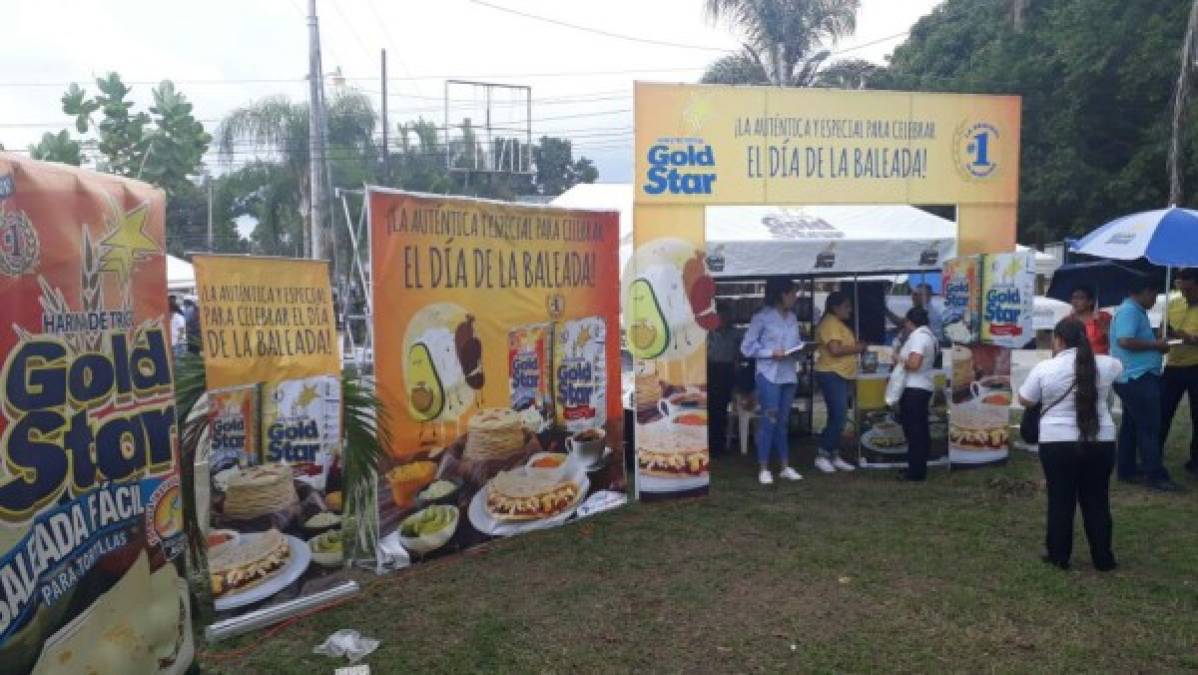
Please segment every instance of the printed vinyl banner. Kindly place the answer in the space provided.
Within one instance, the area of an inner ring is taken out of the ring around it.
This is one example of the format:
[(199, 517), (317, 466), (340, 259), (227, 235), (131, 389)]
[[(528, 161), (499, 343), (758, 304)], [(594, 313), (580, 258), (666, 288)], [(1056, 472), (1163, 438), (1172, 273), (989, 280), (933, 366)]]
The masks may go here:
[(330, 575), (337, 575), (344, 566), (341, 532), (341, 418), (340, 361), (327, 263), (307, 260), (196, 256), (195, 261), (209, 401), (211, 523), (208, 532), (208, 565), (216, 611), (225, 616), (327, 587)]
[(6, 673), (182, 673), (193, 659), (190, 601), (182, 564), (184, 546), (171, 351), (167, 321), (162, 193), (144, 184), (0, 153), (0, 355), (3, 359), (4, 403), (0, 418), (0, 670)]
[(637, 83), (635, 90), (636, 203), (641, 204), (818, 204), (841, 203), (960, 204), (1013, 204), (1017, 201), (1020, 131), (1020, 99), (1016, 97), (795, 88), (715, 86)]
[(983, 290), (981, 297), (982, 311), (982, 342), (1014, 349), (1024, 347), (1035, 338), (1034, 325), (1035, 268), (1034, 250), (1013, 253), (991, 254), (984, 255)]
[(629, 348), (634, 357), (637, 478), (637, 495), (644, 501), (706, 494), (710, 481), (709, 464), (706, 353), (706, 332), (719, 327), (714, 305), (715, 287), (704, 251), (703, 211), (638, 205), (634, 209), (636, 222), (635, 251), (624, 274), (622, 290)]
[(416, 195), (373, 188), (367, 193), (371, 231), (377, 389), (391, 421), (389, 456), (381, 468), (380, 527), (386, 549), (401, 547), (410, 559), (419, 559), (461, 549), (488, 539), (556, 525), (622, 502), (626, 488), (620, 399), (618, 213), (545, 208), (469, 199)]
[(195, 256), (194, 261), (201, 317), (203, 351), (208, 387), (219, 388), (261, 382), (272, 382), (340, 372), (340, 360), (327, 262), (320, 261), (236, 256)]

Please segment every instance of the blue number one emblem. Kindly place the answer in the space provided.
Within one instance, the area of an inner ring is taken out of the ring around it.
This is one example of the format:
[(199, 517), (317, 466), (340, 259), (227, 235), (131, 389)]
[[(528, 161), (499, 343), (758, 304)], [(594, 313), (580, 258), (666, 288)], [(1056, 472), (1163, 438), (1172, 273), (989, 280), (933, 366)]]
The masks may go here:
[(988, 148), (989, 132), (980, 132), (974, 138), (973, 151), (974, 149), (975, 159), (972, 165), (982, 167), (989, 166), (990, 162), (988, 156)]

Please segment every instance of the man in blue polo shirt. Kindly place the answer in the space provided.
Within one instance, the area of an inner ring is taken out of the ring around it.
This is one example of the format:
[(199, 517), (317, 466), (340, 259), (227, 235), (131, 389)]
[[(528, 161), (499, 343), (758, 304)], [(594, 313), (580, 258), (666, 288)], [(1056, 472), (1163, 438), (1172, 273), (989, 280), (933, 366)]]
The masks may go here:
[(1111, 354), (1123, 364), (1123, 370), (1113, 387), (1122, 401), (1123, 411), (1118, 438), (1118, 478), (1126, 482), (1143, 481), (1149, 488), (1164, 492), (1175, 492), (1182, 489), (1173, 482), (1163, 464), (1163, 451), (1161, 443), (1161, 376), (1164, 354), (1170, 350), (1167, 342), (1157, 337), (1152, 328), (1147, 313), (1156, 303), (1158, 290), (1152, 281), (1142, 277), (1129, 285), (1129, 296), (1117, 310), (1110, 331)]

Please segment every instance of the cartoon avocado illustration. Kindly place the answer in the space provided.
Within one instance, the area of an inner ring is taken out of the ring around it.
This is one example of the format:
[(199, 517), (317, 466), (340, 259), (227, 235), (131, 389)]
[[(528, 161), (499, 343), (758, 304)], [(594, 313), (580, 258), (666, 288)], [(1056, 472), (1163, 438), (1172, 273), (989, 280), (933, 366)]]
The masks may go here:
[(670, 330), (661, 306), (651, 285), (644, 279), (636, 279), (631, 283), (630, 295), (632, 303), (632, 315), (634, 319), (630, 327), (629, 336), (634, 355), (640, 358), (656, 358), (665, 351), (670, 339)]
[(409, 392), (409, 401), (412, 414), (418, 420), (424, 422), (436, 419), (443, 411), (445, 404), (445, 397), (443, 387), (428, 348), (423, 342), (416, 342), (410, 349), (408, 355), (408, 372), (412, 382), (416, 383)]

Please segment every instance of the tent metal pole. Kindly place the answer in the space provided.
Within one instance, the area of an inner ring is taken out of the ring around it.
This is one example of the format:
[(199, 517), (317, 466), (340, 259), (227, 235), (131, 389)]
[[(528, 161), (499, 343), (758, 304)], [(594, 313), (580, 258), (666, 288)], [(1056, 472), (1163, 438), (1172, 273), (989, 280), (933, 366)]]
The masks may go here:
[(1168, 306), (1172, 283), (1171, 276), (1171, 266), (1165, 265), (1166, 269), (1164, 295), (1164, 306), (1162, 309), (1160, 332), (1162, 340), (1167, 339), (1168, 325)]

